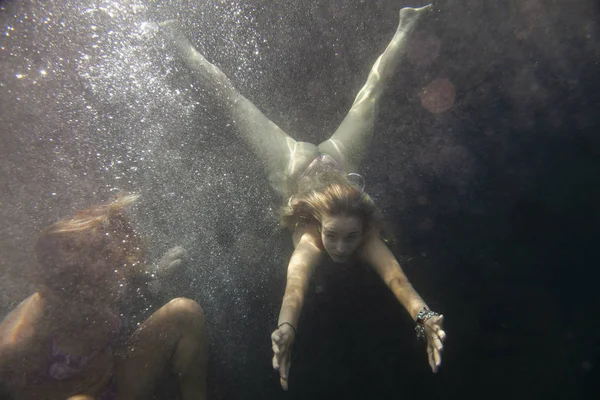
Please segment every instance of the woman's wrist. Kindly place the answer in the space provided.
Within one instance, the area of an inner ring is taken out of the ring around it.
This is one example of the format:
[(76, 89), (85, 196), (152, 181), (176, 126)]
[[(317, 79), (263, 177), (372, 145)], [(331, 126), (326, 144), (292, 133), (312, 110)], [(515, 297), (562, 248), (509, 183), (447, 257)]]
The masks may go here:
[(278, 329), (281, 329), (282, 327), (286, 327), (290, 329), (290, 330), (294, 332), (294, 336), (297, 336), (297, 330), (295, 326), (290, 322), (284, 321), (286, 322), (279, 322), (278, 327)]
[(292, 327), (295, 331), (297, 328), (298, 316), (294, 311), (293, 309), (283, 308), (282, 308), (277, 321), (277, 327), (279, 328), (283, 325), (288, 325)]
[(416, 323), (415, 328), (416, 334), (418, 339), (421, 339), (426, 340), (425, 323), (430, 318), (439, 316), (439, 314), (425, 307), (418, 312), (415, 321)]
[(421, 301), (417, 301), (410, 305), (411, 306), (409, 311), (410, 315), (413, 320), (413, 321), (417, 322), (418, 314), (424, 309), (429, 310), (429, 308), (425, 302)]

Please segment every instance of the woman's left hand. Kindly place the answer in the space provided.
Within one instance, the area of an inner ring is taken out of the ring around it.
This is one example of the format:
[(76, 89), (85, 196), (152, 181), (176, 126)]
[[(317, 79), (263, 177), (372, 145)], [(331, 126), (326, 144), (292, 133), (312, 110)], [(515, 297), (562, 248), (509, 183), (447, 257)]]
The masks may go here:
[(279, 371), (280, 377), (280, 383), (283, 390), (288, 390), (288, 381), (291, 362), (291, 352), (296, 333), (290, 324), (282, 324), (278, 329), (273, 332), (271, 337), (272, 341), (272, 349), (274, 353), (273, 359), (272, 361), (274, 369)]
[(429, 364), (433, 372), (436, 373), (441, 364), (441, 354), (443, 350), (443, 343), (447, 337), (442, 327), (443, 319), (443, 315), (440, 315), (427, 319), (424, 324), (427, 342), (427, 351)]
[(185, 259), (187, 259), (187, 252), (185, 248), (181, 246), (174, 246), (166, 252), (158, 262), (149, 268), (146, 272), (151, 275), (153, 279), (148, 282), (148, 287), (151, 293), (158, 294), (162, 289), (163, 284), (165, 280), (170, 279), (179, 268)]
[(159, 277), (167, 277), (171, 275), (182, 263), (187, 257), (187, 252), (185, 248), (181, 246), (174, 246), (166, 252), (162, 258), (157, 262), (154, 268), (154, 273)]

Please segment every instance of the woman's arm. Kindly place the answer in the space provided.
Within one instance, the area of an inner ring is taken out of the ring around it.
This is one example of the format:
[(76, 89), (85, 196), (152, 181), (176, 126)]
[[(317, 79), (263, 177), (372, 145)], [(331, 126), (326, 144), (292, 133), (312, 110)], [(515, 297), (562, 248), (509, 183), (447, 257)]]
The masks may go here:
[(35, 341), (38, 327), (43, 316), (43, 306), (40, 293), (36, 292), (23, 301), (13, 310), (8, 314), (0, 324), (0, 360), (3, 360), (3, 356), (16, 349), (24, 348)]
[(366, 262), (371, 265), (387, 286), (393, 293), (397, 299), (416, 322), (417, 313), (427, 306), (424, 301), (414, 289), (403, 271), (394, 255), (380, 238), (377, 232), (371, 232), (361, 250), (360, 257)]
[(295, 338), (298, 322), (303, 306), (310, 279), (315, 269), (322, 257), (322, 250), (319, 246), (319, 238), (315, 227), (301, 227), (294, 232), (294, 240), (295, 250), (288, 265), (287, 282), (284, 296), (279, 316), (277, 329), (271, 334), (273, 354), (273, 368), (280, 372), (280, 384), (285, 391), (288, 387), (288, 379), (291, 362), (291, 348)]
[(408, 312), (415, 322), (422, 326), (423, 333), (427, 341), (427, 351), (429, 364), (433, 372), (436, 373), (441, 363), (441, 354), (446, 334), (442, 328), (443, 316), (433, 313), (429, 316), (419, 316), (419, 312), (425, 309), (429, 309), (424, 301), (414, 289), (401, 268), (396, 258), (380, 238), (378, 232), (371, 232), (367, 238), (360, 255), (362, 259), (370, 264), (382, 279), (398, 300)]
[(299, 317), (303, 307), (305, 294), (308, 288), (309, 282), (314, 270), (322, 258), (322, 250), (318, 245), (318, 239), (312, 231), (304, 230), (294, 233), (294, 240), (295, 250), (290, 259), (288, 266), (286, 287), (278, 322), (278, 326), (286, 322), (291, 324), (297, 329)]
[(43, 354), (43, 341), (39, 332), (44, 316), (43, 304), (39, 293), (35, 293), (23, 301), (12, 311), (8, 314), (0, 324), (0, 376), (7, 390), (11, 391), (24, 385), (24, 378), (28, 371), (27, 368), (36, 368), (40, 365), (32, 365), (32, 360), (37, 361), (36, 353)]

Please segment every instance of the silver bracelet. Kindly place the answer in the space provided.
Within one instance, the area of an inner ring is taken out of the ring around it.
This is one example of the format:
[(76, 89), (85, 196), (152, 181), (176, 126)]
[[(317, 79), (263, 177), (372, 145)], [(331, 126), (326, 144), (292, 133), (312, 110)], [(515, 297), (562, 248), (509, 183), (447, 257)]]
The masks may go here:
[(424, 307), (416, 316), (416, 324), (415, 328), (417, 339), (426, 339), (425, 329), (424, 322), (431, 318), (435, 316), (439, 316), (439, 314)]

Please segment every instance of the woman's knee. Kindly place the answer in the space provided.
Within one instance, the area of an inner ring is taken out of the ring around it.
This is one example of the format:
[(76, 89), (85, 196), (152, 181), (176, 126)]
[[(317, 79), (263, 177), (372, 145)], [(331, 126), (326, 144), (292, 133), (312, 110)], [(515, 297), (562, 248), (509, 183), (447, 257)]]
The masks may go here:
[(173, 318), (188, 327), (191, 323), (195, 326), (204, 326), (205, 316), (204, 311), (200, 305), (196, 301), (182, 297), (173, 299), (167, 303), (164, 307), (169, 316)]

